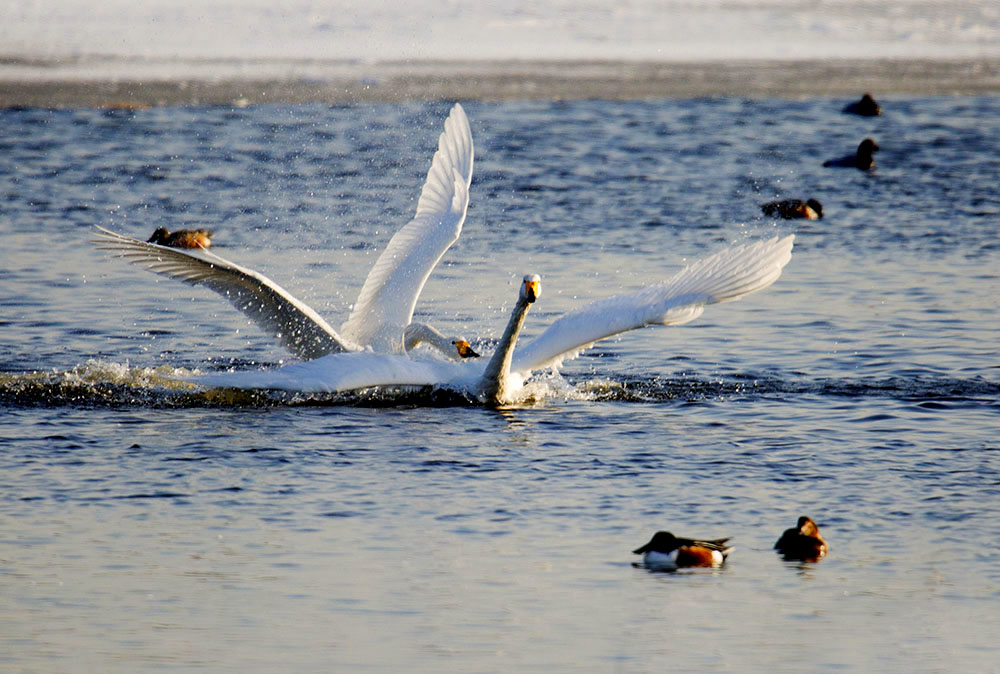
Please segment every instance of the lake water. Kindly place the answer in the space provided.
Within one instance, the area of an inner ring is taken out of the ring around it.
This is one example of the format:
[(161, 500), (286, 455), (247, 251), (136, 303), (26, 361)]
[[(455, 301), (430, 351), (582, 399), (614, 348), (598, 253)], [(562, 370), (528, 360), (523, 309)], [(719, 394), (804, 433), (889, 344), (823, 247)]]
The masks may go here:
[[(183, 387), (173, 378), (190, 372), (277, 364), (288, 357), (217, 295), (131, 267), (88, 244), (95, 223), (145, 239), (155, 227), (213, 227), (218, 254), (266, 274), (339, 326), (371, 263), (414, 206), (449, 104), (0, 111), (0, 445), (0, 669), (13, 672), (682, 671), (1000, 671), (1000, 457), (1000, 356), (997, 303), (1000, 292), (1000, 97), (884, 99), (885, 115), (872, 119), (841, 115), (842, 100), (692, 100), (466, 103), (478, 152), (466, 230), (427, 283), (416, 314), (488, 351), (503, 328), (521, 274), (540, 273), (545, 291), (527, 320), (527, 337), (573, 306), (664, 279), (689, 261), (749, 238), (796, 233), (794, 256), (775, 286), (737, 302), (712, 307), (689, 326), (644, 329), (600, 344), (541, 383), (540, 401), (496, 411), (422, 396), (222, 396)], [(634, 568), (632, 551), (658, 529), (699, 537), (732, 536), (736, 549), (721, 570), (668, 574)], [(770, 547), (801, 513), (816, 519), (832, 550), (817, 564), (783, 563)], [(818, 222), (762, 218), (759, 205), (772, 198), (818, 198), (827, 215)], [(822, 160), (851, 152), (866, 135), (880, 143), (875, 172), (822, 168)]]

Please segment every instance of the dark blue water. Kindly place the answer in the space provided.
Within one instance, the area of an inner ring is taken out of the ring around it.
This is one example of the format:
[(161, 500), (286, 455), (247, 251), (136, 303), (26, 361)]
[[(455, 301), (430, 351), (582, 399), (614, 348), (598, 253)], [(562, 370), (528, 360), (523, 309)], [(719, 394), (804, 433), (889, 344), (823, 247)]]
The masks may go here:
[[(999, 661), (997, 541), (1000, 536), (1000, 356), (997, 299), (1000, 295), (1000, 98), (884, 99), (885, 116), (870, 120), (840, 115), (843, 100), (747, 101), (734, 99), (502, 104), (466, 103), (478, 152), (464, 234), (431, 276), (416, 313), (488, 350), (502, 329), (521, 274), (541, 273), (546, 289), (525, 330), (530, 337), (568, 308), (664, 279), (685, 263), (743, 239), (796, 232), (794, 257), (775, 286), (735, 303), (713, 306), (689, 326), (645, 329), (602, 343), (539, 384), (533, 405), (493, 411), (424, 395), (314, 396), (204, 393), (175, 381), (189, 371), (277, 364), (288, 357), (217, 296), (114, 260), (88, 243), (94, 223), (145, 239), (157, 227), (213, 227), (218, 254), (266, 274), (339, 326), (378, 252), (412, 212), (449, 104), (156, 109), (136, 111), (0, 110), (0, 466), (0, 669), (15, 671), (629, 671), (710, 669), (720, 671), (988, 671)], [(718, 572), (657, 574), (631, 567), (633, 550), (658, 529), (706, 537), (733, 536), (736, 550)], [(783, 563), (769, 548), (800, 513), (816, 518), (832, 552), (818, 564)], [(760, 215), (759, 204), (774, 198), (819, 198), (827, 216), (817, 222), (773, 221)], [(821, 168), (823, 160), (848, 153), (867, 135), (881, 145), (874, 173)]]

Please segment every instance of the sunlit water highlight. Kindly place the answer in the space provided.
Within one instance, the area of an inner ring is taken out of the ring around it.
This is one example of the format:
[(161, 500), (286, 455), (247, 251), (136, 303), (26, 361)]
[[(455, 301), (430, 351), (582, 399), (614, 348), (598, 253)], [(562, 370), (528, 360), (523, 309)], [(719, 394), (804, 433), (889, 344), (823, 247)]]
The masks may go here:
[[(325, 396), (203, 391), (178, 382), (193, 371), (274, 366), (287, 357), (216, 295), (155, 276), (106, 256), (88, 243), (94, 223), (145, 238), (156, 227), (214, 227), (220, 254), (267, 274), (339, 326), (380, 248), (412, 212), (448, 104), (341, 107), (167, 108), (130, 112), (18, 110), (0, 112), (1, 220), (5, 264), (0, 274), (0, 466), (0, 668), (16, 671), (447, 671), (850, 670), (985, 671), (997, 663), (998, 415), (998, 199), (1000, 100), (993, 98), (887, 99), (882, 119), (841, 116), (842, 101), (682, 101), (466, 104), (478, 150), (465, 234), (430, 278), (417, 313), (488, 351), (503, 327), (521, 274), (539, 272), (547, 289), (525, 327), (529, 337), (569, 307), (664, 278), (683, 264), (744, 238), (796, 232), (794, 258), (773, 288), (735, 303), (712, 307), (688, 327), (646, 329), (600, 345), (538, 385), (531, 404), (492, 411), (426, 392)], [(658, 529), (706, 537), (733, 536), (736, 550), (719, 572), (659, 574), (633, 568), (631, 551)], [(814, 516), (831, 545), (830, 556), (814, 566), (781, 562), (769, 548), (800, 513)], [(773, 197), (821, 199), (827, 217), (807, 224), (762, 219), (758, 205)], [(820, 167), (870, 134), (883, 147), (873, 174)]]

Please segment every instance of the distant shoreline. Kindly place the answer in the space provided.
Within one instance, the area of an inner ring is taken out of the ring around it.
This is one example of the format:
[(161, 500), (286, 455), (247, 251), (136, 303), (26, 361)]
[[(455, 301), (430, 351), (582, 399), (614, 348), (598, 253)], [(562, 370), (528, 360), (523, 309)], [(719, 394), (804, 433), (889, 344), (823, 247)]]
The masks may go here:
[(0, 107), (140, 107), (170, 105), (237, 105), (318, 102), (334, 104), (443, 100), (507, 101), (512, 100), (633, 99), (727, 96), (755, 98), (855, 97), (868, 90), (876, 95), (963, 95), (1000, 94), (1000, 59), (926, 60), (862, 60), (677, 62), (567, 61), (392, 62), (370, 63), (308, 61), (266, 62), (187, 62), (162, 65), (150, 62), (107, 59), (82, 63), (48, 63), (0, 57)]

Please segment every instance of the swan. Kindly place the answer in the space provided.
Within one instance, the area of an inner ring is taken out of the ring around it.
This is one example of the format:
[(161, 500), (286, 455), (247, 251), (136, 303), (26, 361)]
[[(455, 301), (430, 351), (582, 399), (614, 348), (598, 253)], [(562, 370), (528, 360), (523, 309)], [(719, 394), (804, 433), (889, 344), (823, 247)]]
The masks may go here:
[(266, 276), (204, 250), (193, 253), (135, 239), (97, 226), (97, 246), (161, 275), (204, 286), (222, 295), (296, 357), (308, 361), (331, 353), (360, 351), (366, 348), (384, 352), (402, 352), (404, 328), (410, 323), (417, 299), (429, 275), (449, 247), (459, 238), (468, 208), (474, 150), (469, 122), (460, 104), (455, 104), (447, 118), (412, 220), (396, 232), (371, 269), (350, 314), (339, 333), (316, 312)]
[(598, 300), (561, 316), (536, 338), (521, 346), (515, 346), (529, 307), (541, 293), (538, 276), (525, 276), (504, 334), (490, 360), (444, 360), (423, 354), (393, 354), (366, 352), (332, 354), (307, 362), (289, 364), (272, 370), (223, 372), (189, 378), (202, 386), (290, 390), (301, 392), (338, 392), (390, 386), (430, 386), (456, 391), (489, 405), (516, 402), (522, 386), (535, 370), (555, 369), (601, 339), (651, 325), (679, 325), (697, 318), (707, 305), (734, 300), (774, 284), (791, 257), (794, 235), (732, 246), (688, 266), (669, 279), (634, 292)]

